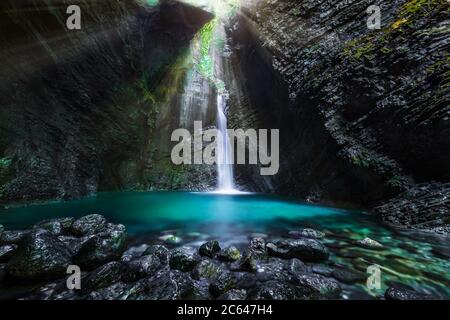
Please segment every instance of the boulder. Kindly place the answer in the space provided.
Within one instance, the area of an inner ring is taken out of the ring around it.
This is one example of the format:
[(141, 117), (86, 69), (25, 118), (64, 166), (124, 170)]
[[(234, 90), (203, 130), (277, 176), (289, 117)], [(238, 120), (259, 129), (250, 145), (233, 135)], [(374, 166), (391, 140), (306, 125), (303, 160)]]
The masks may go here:
[(256, 275), (256, 280), (263, 282), (272, 280), (283, 281), (290, 281), (291, 277), (291, 273), (289, 269), (289, 264), (284, 260), (277, 258), (270, 258), (268, 262), (258, 264)]
[(386, 290), (385, 294), (385, 298), (389, 300), (435, 300), (437, 299), (432, 296), (421, 293), (416, 292), (416, 291), (405, 288), (404, 288), (397, 286), (395, 287), (391, 286)]
[(72, 253), (72, 255), (76, 255), (77, 254), (84, 243), (93, 237), (94, 236), (87, 236), (79, 238), (73, 236), (61, 235), (57, 238), (61, 241), (69, 248)]
[(64, 234), (68, 234), (69, 231), (74, 221), (74, 218), (69, 217), (67, 218), (59, 218), (41, 221), (33, 226), (33, 229), (43, 229), (48, 231), (57, 236)]
[(219, 260), (229, 262), (233, 262), (238, 260), (241, 258), (241, 254), (239, 250), (235, 247), (234, 246), (230, 246), (224, 249), (225, 250), (220, 251), (217, 257)]
[(26, 236), (30, 234), (30, 230), (15, 230), (17, 231), (9, 230), (5, 230), (7, 231), (3, 231), (0, 235), (0, 245), (11, 244), (19, 244)]
[(355, 244), (361, 247), (368, 249), (379, 250), (383, 249), (383, 245), (380, 243), (368, 237), (364, 238), (364, 239), (356, 241)]
[(317, 239), (321, 239), (325, 237), (325, 233), (322, 232), (314, 229), (308, 228), (306, 228), (304, 229), (292, 231), (289, 232), (289, 235), (294, 238), (306, 238)]
[(259, 284), (249, 290), (247, 297), (248, 300), (293, 300), (304, 299), (308, 297), (300, 290), (292, 284), (288, 282), (278, 281), (268, 281)]
[(10, 245), (6, 245), (0, 246), (0, 263), (3, 262), (8, 262), (8, 261), (13, 255), (16, 250), (17, 250), (18, 246), (19, 245), (11, 244)]
[(230, 268), (234, 271), (239, 271), (256, 272), (257, 270), (257, 262), (255, 258), (254, 258), (252, 254), (249, 253), (244, 256), (238, 261), (232, 264)]
[(161, 261), (158, 256), (154, 255), (144, 255), (146, 256), (139, 257), (135, 259), (128, 262), (124, 262), (122, 270), (122, 280), (126, 282), (132, 282), (140, 279), (146, 277), (153, 275), (162, 267)]
[(72, 264), (72, 257), (71, 252), (67, 246), (56, 237), (48, 231), (39, 229), (32, 232), (25, 238), (21, 242), (17, 251), (7, 264), (6, 268), (8, 273), (15, 277), (25, 279), (56, 279), (65, 275), (68, 266)]
[(209, 289), (210, 293), (215, 297), (217, 297), (225, 293), (230, 290), (235, 288), (236, 284), (236, 280), (232, 273), (228, 271), (227, 271), (220, 273), (216, 279), (210, 284)]
[(91, 270), (101, 265), (111, 261), (120, 259), (125, 249), (127, 236), (126, 228), (122, 225), (115, 225), (109, 224), (106, 230), (93, 236), (85, 242), (83, 244), (76, 255), (74, 257), (74, 262), (83, 269)]
[(304, 272), (308, 270), (308, 267), (300, 260), (296, 258), (289, 260), (289, 262), (287, 264), (286, 269), (291, 272), (297, 273), (302, 272)]
[(275, 244), (271, 243), (267, 244), (267, 248), (270, 255), (281, 258), (286, 259), (298, 258), (306, 262), (319, 262), (327, 260), (329, 257), (329, 253), (326, 247), (322, 243), (317, 240), (313, 239), (302, 239), (292, 240), (283, 240), (279, 241)]
[(211, 240), (201, 245), (199, 249), (199, 254), (202, 256), (204, 256), (212, 258), (218, 253), (220, 252), (221, 248), (218, 241), (216, 240)]
[(111, 285), (121, 280), (121, 263), (113, 261), (99, 267), (93, 271), (88, 274), (87, 276), (82, 279), (82, 285), (81, 289), (84, 291), (91, 291), (110, 286)]
[(101, 215), (97, 214), (91, 214), (78, 219), (73, 222), (70, 228), (70, 232), (75, 236), (79, 237), (91, 235), (104, 231), (107, 226), (106, 218)]
[(341, 287), (337, 281), (333, 279), (325, 277), (321, 275), (312, 273), (298, 273), (294, 275), (293, 280), (296, 285), (302, 287), (304, 290), (304, 292), (310, 292), (318, 298), (338, 298), (341, 291)]
[(267, 259), (268, 255), (266, 247), (266, 243), (264, 239), (260, 237), (256, 237), (252, 239), (251, 240), (248, 248), (248, 252), (254, 259), (259, 260)]
[(135, 284), (129, 291), (127, 299), (130, 300), (169, 300), (188, 299), (192, 299), (194, 290), (194, 284), (192, 279), (185, 274), (177, 270), (162, 270), (152, 277), (150, 278), (143, 279)]
[(120, 260), (124, 262), (127, 262), (142, 256), (149, 246), (150, 245), (144, 244), (140, 244), (142, 245), (132, 246), (127, 248), (122, 255), (121, 259)]
[(86, 300), (123, 300), (127, 298), (129, 294), (130, 289), (133, 285), (122, 282), (116, 282), (116, 283), (106, 287), (93, 291), (86, 296)]
[(233, 289), (228, 291), (222, 295), (218, 297), (218, 300), (245, 300), (247, 293), (247, 291), (243, 289)]
[(80, 299), (79, 292), (78, 290), (68, 290), (67, 288), (66, 279), (62, 279), (53, 282), (47, 283), (41, 287), (35, 290), (29, 295), (24, 299), (29, 300), (75, 300)]
[(311, 267), (311, 272), (322, 275), (327, 277), (331, 276), (334, 269), (332, 267), (322, 264), (316, 264)]
[(155, 255), (160, 259), (161, 263), (167, 264), (169, 260), (170, 251), (164, 246), (162, 245), (150, 245), (143, 253), (143, 255)]
[(173, 269), (178, 270), (185, 272), (190, 271), (200, 262), (200, 258), (196, 252), (196, 250), (191, 247), (184, 246), (176, 249), (171, 252), (169, 260), (170, 267)]
[(199, 280), (204, 279), (210, 280), (214, 279), (219, 275), (217, 274), (221, 273), (225, 271), (217, 264), (210, 260), (203, 260), (195, 266), (191, 274), (193, 279)]

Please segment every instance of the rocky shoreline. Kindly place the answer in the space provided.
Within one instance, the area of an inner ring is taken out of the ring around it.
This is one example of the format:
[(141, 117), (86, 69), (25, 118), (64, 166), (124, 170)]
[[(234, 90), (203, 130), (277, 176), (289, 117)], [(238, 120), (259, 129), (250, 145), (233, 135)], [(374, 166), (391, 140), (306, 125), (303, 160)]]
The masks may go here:
[[(334, 260), (324, 242), (326, 234), (314, 229), (303, 229), (289, 232), (288, 238), (278, 239), (256, 234), (250, 235), (246, 246), (223, 245), (216, 240), (208, 240), (197, 246), (186, 244), (180, 245), (178, 241), (150, 242), (140, 238), (134, 239), (128, 237), (125, 226), (108, 222), (102, 215), (92, 214), (78, 219), (64, 218), (42, 221), (25, 230), (5, 230), (0, 224), (0, 299), (53, 300), (101, 300), (218, 299), (222, 300), (297, 299), (347, 299), (344, 288), (365, 285), (369, 275), (358, 270), (345, 268)], [(435, 299), (431, 296), (417, 292), (405, 285), (393, 284), (383, 294), (376, 296), (365, 295), (365, 299)], [(78, 265), (81, 270), (81, 290), (68, 290), (67, 283), (69, 265)], [(355, 246), (371, 250), (381, 250), (383, 245), (367, 237), (355, 242)]]

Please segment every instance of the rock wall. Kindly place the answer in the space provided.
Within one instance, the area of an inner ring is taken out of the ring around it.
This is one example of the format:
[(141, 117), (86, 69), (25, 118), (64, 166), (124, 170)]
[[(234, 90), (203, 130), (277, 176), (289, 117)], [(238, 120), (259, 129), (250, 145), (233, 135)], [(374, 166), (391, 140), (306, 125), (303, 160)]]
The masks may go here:
[[(230, 118), (236, 127), (243, 121), (249, 127), (281, 128), (280, 174), (264, 181), (251, 169), (243, 167), (237, 171), (259, 190), (293, 195), (315, 202), (359, 206), (370, 208), (409, 190), (414, 190), (418, 184), (439, 199), (439, 220), (448, 219), (448, 187), (438, 182), (448, 182), (450, 178), (450, 146), (449, 65), (449, 5), (443, 1), (402, 0), (398, 1), (377, 1), (381, 8), (382, 26), (380, 30), (367, 29), (367, 9), (374, 1), (341, 1), (293, 0), (248, 2), (229, 31), (233, 39), (236, 60), (244, 76), (249, 97), (248, 108), (230, 107)], [(407, 219), (399, 223), (410, 225), (418, 224), (418, 219)], [(421, 207), (428, 208), (432, 202), (425, 202)], [(410, 215), (421, 215), (417, 212)]]
[[(0, 55), (2, 63), (0, 78), (0, 203), (6, 203), (78, 197), (104, 190), (149, 189), (162, 178), (148, 175), (153, 170), (151, 149), (161, 103), (167, 96), (166, 87), (175, 86), (178, 75), (173, 68), (183, 56), (193, 36), (212, 16), (202, 10), (172, 1), (161, 1), (159, 5), (140, 0), (82, 1), (7, 0), (0, 3)], [(66, 26), (66, 8), (73, 4), (81, 6), (82, 30), (68, 30)], [(189, 179), (181, 169), (175, 170), (170, 168), (159, 173), (167, 181), (181, 184)]]

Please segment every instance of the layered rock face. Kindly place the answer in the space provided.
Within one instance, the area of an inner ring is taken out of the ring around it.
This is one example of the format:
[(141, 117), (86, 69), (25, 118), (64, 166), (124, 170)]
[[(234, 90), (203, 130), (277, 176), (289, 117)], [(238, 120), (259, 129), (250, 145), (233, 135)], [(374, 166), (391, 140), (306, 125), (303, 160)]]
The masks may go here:
[[(136, 188), (149, 188), (156, 179), (148, 174), (152, 169), (152, 139), (159, 111), (157, 102), (165, 99), (164, 87), (174, 85), (171, 69), (184, 54), (193, 36), (212, 16), (200, 9), (172, 1), (162, 1), (157, 5), (138, 0), (116, 1), (59, 1), (25, 0), (21, 1), (3, 1), (0, 7), (0, 34), (2, 70), (0, 77), (0, 183), (0, 201), (4, 203), (78, 197), (99, 191)], [(81, 30), (67, 30), (66, 21), (69, 16), (66, 12), (68, 5), (79, 5), (81, 9)], [(166, 175), (167, 182), (172, 176)]]
[[(376, 206), (391, 198), (402, 195), (389, 203), (390, 213), (383, 213), (384, 217), (397, 216), (389, 220), (403, 224), (420, 226), (426, 219), (440, 225), (448, 223), (450, 193), (444, 183), (450, 179), (450, 117), (448, 84), (449, 46), (448, 4), (441, 1), (378, 1), (381, 11), (381, 30), (372, 30), (367, 27), (369, 1), (284, 1), (249, 2), (230, 30), (236, 52), (235, 59), (246, 80), (249, 100), (244, 109), (238, 104), (230, 107), (230, 120), (235, 127), (244, 122), (246, 127), (281, 128), (280, 174), (262, 179), (249, 168), (237, 168), (241, 179), (258, 190), (289, 194), (314, 201), (370, 207)], [(417, 219), (422, 210), (409, 211), (402, 203), (417, 187), (429, 196), (419, 207), (434, 212)], [(416, 218), (398, 219), (397, 210)]]

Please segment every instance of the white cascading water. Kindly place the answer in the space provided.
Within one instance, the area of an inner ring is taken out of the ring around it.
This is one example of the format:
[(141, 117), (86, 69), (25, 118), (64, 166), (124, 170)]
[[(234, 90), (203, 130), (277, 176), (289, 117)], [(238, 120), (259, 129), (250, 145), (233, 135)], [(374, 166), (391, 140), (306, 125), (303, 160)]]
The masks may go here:
[[(218, 139), (218, 144), (216, 149), (217, 155), (216, 159), (217, 163), (217, 189), (213, 192), (231, 194), (240, 192), (235, 189), (234, 182), (232, 152), (227, 134), (227, 119), (225, 113), (228, 94), (225, 88), (224, 79), (224, 70), (223, 66), (225, 55), (224, 48), (216, 44), (221, 43), (226, 43), (225, 24), (230, 15), (232, 8), (227, 1), (219, 0), (181, 0), (199, 6), (203, 6), (207, 10), (214, 13), (216, 17), (212, 36), (211, 47), (209, 53), (209, 58), (214, 70), (211, 75), (203, 75), (203, 82), (201, 77), (190, 79), (185, 88), (185, 92), (196, 92), (191, 98), (188, 94), (181, 108), (181, 117), (186, 121), (181, 121), (181, 124), (187, 126), (192, 119), (198, 118), (199, 114), (193, 114), (194, 110), (198, 109), (198, 106), (193, 106), (194, 101), (192, 97), (202, 101), (201, 106), (203, 118), (209, 103), (209, 95), (200, 93), (209, 91), (206, 87), (208, 82), (214, 86), (216, 90), (217, 116), (217, 128), (220, 133), (222, 139)], [(198, 48), (193, 52), (197, 59), (200, 53)], [(197, 46), (202, 43), (196, 43)]]
[(219, 145), (217, 146), (218, 154), (217, 160), (218, 182), (218, 192), (222, 192), (226, 193), (235, 191), (234, 187), (233, 176), (232, 153), (229, 142), (227, 134), (227, 119), (224, 112), (226, 100), (223, 93), (217, 93), (217, 127), (219, 131), (222, 138)]

